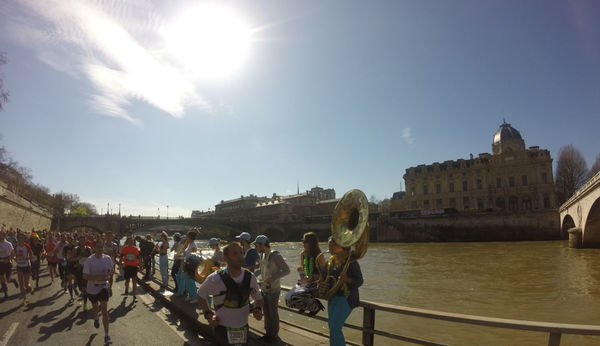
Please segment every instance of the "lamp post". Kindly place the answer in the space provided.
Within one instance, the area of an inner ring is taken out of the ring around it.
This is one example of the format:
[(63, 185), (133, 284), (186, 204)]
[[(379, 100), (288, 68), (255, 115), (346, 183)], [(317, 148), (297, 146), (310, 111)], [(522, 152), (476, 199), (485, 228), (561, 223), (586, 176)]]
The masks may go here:
[(158, 206), (157, 211), (157, 218), (160, 218), (160, 209)]
[(169, 212), (168, 214), (169, 209), (169, 205), (166, 205), (167, 211), (167, 221), (169, 217)]

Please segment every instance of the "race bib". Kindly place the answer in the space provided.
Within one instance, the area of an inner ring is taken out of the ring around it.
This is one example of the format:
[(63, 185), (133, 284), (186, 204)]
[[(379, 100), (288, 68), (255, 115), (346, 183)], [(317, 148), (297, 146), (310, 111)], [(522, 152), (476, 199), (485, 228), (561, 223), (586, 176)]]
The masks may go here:
[(127, 254), (127, 260), (128, 262), (132, 262), (135, 261), (135, 254)]
[(247, 327), (235, 328), (231, 328), (227, 327), (227, 333), (228, 343), (231, 344), (245, 344), (247, 341), (247, 331), (248, 331)]

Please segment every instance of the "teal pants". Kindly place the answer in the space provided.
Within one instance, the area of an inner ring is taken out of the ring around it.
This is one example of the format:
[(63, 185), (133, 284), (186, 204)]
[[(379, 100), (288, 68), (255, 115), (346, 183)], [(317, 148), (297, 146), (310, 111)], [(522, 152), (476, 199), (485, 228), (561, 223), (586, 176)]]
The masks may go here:
[(342, 330), (344, 324), (351, 312), (351, 309), (345, 296), (338, 296), (336, 295), (328, 301), (328, 322), (330, 334), (329, 338), (330, 342), (330, 346), (342, 346), (346, 345), (344, 336)]

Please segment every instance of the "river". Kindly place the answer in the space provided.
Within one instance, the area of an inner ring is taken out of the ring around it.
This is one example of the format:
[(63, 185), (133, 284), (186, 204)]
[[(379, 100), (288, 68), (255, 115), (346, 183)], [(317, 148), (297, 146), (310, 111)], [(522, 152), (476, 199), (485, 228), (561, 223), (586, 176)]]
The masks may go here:
[[(450, 312), (502, 318), (567, 323), (600, 325), (600, 251), (596, 249), (570, 249), (566, 241), (544, 241), (540, 242), (436, 243), (371, 243), (366, 256), (360, 261), (365, 283), (360, 289), (361, 300)], [(474, 326), (410, 317), (377, 311), (375, 328), (393, 333), (446, 344), (463, 345), (547, 345), (548, 334)], [(300, 243), (272, 243), (272, 249), (280, 251), (293, 272), (282, 280), (283, 285), (293, 286), (298, 277), (295, 268), (299, 265)], [(281, 310), (280, 318), (327, 332), (326, 323)], [(600, 337), (573, 336), (564, 334), (560, 345), (600, 345)], [(362, 325), (362, 308), (356, 308), (349, 319), (350, 324)], [(348, 339), (360, 342), (361, 333), (347, 328), (343, 331)], [(376, 337), (376, 345), (403, 344), (391, 339)], [(326, 244), (321, 242), (321, 249), (326, 251)], [(197, 243), (206, 245), (205, 240)], [(326, 311), (319, 314), (326, 317)]]

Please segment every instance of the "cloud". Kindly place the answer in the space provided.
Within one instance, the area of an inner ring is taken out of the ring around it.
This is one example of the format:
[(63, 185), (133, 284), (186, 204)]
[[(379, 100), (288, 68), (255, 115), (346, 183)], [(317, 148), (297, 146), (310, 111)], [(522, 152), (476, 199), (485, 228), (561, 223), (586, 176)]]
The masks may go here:
[(194, 107), (212, 112), (211, 104), (198, 92), (199, 76), (192, 76), (180, 66), (172, 62), (161, 49), (164, 43), (159, 34), (162, 18), (152, 3), (144, 1), (103, 1), (24, 0), (7, 4), (2, 15), (8, 22), (3, 25), (8, 37), (12, 37), (26, 47), (33, 47), (40, 60), (55, 69), (89, 81), (95, 90), (87, 99), (97, 111), (105, 115), (123, 118), (133, 123), (140, 122), (127, 111), (133, 101), (142, 101), (177, 118), (182, 117), (187, 108)]
[(405, 128), (401, 130), (401, 131), (400, 137), (408, 144), (412, 144), (415, 142), (415, 138), (413, 136), (411, 132), (411, 128)]

